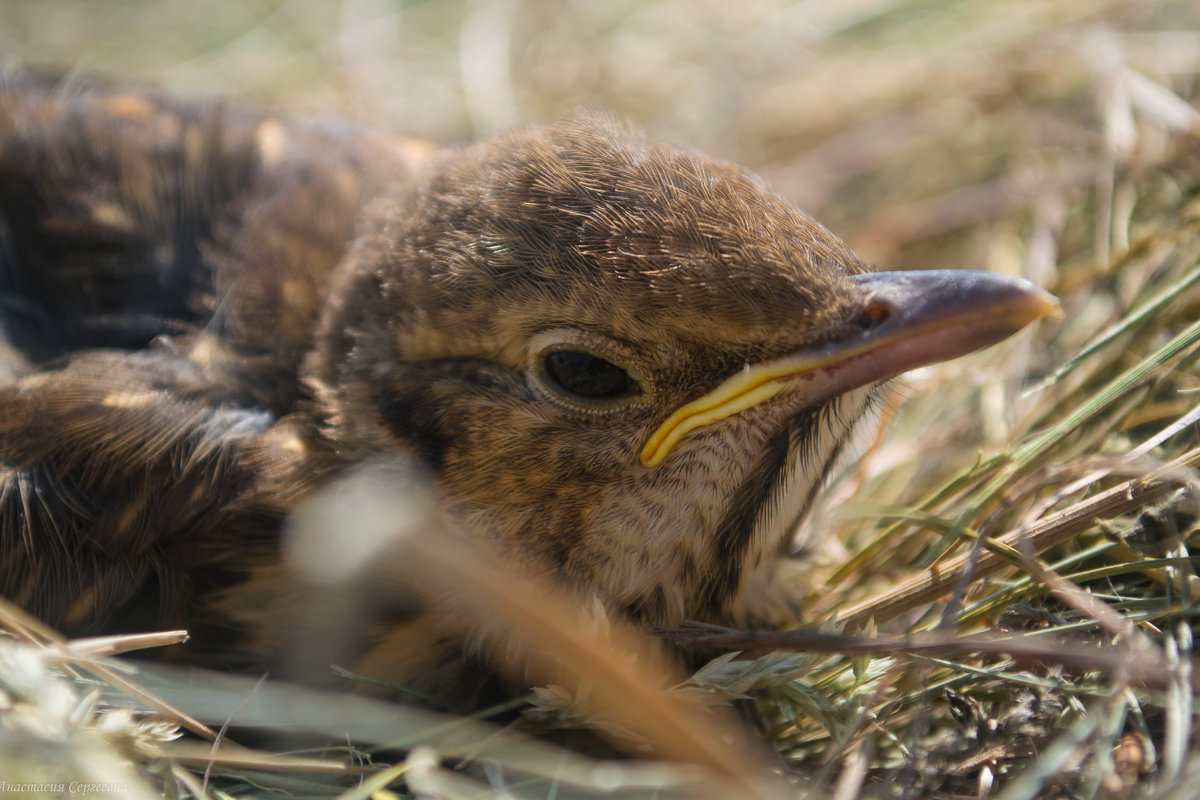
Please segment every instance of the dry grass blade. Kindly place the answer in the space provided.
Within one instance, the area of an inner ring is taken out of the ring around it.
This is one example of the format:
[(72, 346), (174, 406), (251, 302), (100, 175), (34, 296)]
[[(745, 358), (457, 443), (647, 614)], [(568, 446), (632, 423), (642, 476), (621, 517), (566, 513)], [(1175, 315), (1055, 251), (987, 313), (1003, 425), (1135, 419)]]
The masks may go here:
[[(773, 631), (746, 631), (687, 627), (664, 634), (684, 645), (696, 647), (711, 647), (755, 653), (785, 650), (798, 652), (839, 654), (844, 656), (921, 655), (951, 659), (973, 654), (1008, 656), (1019, 664), (1056, 665), (1082, 671), (1095, 670), (1129, 677), (1160, 689), (1170, 686), (1175, 680), (1175, 675), (1158, 652), (1141, 648), (1131, 652), (1123, 652), (1111, 646), (1091, 646), (1039, 634), (1002, 637), (978, 635), (915, 634), (903, 637), (856, 636), (805, 630)], [(1193, 687), (1200, 690), (1200, 680)]]
[(74, 639), (63, 645), (69, 656), (80, 658), (107, 658), (136, 651), (180, 644), (188, 639), (188, 632), (180, 630), (141, 634), (132, 634)]
[[(1010, 549), (1027, 536), (1036, 552), (1043, 552), (1064, 542), (1095, 525), (1097, 520), (1110, 519), (1151, 504), (1179, 488), (1179, 481), (1168, 479), (1138, 478), (1121, 484), (1044, 518), (1024, 529), (996, 537), (996, 543)], [(946, 560), (877, 597), (870, 598), (840, 611), (837, 616), (838, 622), (851, 630), (872, 621), (879, 622), (893, 619), (908, 611), (948, 595), (963, 576), (972, 559), (969, 554)], [(987, 576), (1012, 563), (1011, 559), (990, 550), (981, 554), (973, 566), (970, 576), (977, 579)], [(1200, 454), (1193, 454), (1193, 460), (1200, 458)]]
[[(1200, 264), (1182, 279), (1172, 284), (1135, 310), (1123, 316), (1117, 323), (1101, 333), (1077, 354), (1057, 368), (1048, 376), (1025, 392), (1025, 396), (1033, 395), (1062, 380), (1087, 360), (1115, 342), (1118, 338), (1136, 326), (1152, 323), (1154, 316), (1162, 311), (1164, 307), (1200, 283)], [(1188, 236), (1200, 231), (1200, 218), (1172, 232), (1172, 236)], [(1161, 246), (1162, 236), (1147, 237)]]
[(291, 772), (318, 772), (339, 775), (371, 775), (381, 771), (377, 768), (353, 765), (331, 759), (305, 758), (255, 750), (238, 746), (230, 746), (214, 749), (206, 744), (191, 742), (176, 742), (162, 748), (162, 755), (180, 764), (204, 767), (212, 764), (227, 768), (246, 768), (268, 771)]
[[(233, 727), (270, 731), (280, 734), (315, 736), (325, 742), (354, 742), (383, 751), (424, 747), (443, 757), (490, 765), (497, 774), (528, 776), (541, 788), (556, 786), (563, 795), (592, 796), (617, 791), (632, 797), (655, 792), (673, 798), (680, 789), (690, 794), (694, 775), (654, 762), (603, 762), (476, 719), (452, 716), (359, 695), (321, 691), (275, 680), (260, 681), (243, 676), (140, 664), (141, 680), (160, 698), (212, 724), (228, 721)], [(271, 772), (271, 760), (277, 758), (289, 775), (310, 765), (312, 771), (340, 775), (361, 772), (362, 763), (333, 758), (295, 760), (295, 756), (222, 746), (214, 751), (208, 744), (194, 745), (184, 743), (170, 748), (192, 763), (211, 763), (235, 778), (239, 770), (252, 770), (261, 784)], [(105, 691), (105, 702), (129, 705), (130, 699)], [(385, 770), (386, 754), (379, 754), (370, 762)], [(329, 785), (312, 785), (309, 791), (330, 793)]]
[[(85, 659), (74, 660), (66, 659), (73, 665), (90, 673), (142, 701), (151, 708), (199, 735), (210, 740), (217, 738), (215, 732), (194, 718), (161, 701), (158, 697), (141, 689), (137, 684), (106, 664)], [(0, 626), (25, 637), (31, 632), (36, 635), (26, 639), (32, 643), (55, 650), (68, 646), (67, 640), (3, 598), (0, 598)]]

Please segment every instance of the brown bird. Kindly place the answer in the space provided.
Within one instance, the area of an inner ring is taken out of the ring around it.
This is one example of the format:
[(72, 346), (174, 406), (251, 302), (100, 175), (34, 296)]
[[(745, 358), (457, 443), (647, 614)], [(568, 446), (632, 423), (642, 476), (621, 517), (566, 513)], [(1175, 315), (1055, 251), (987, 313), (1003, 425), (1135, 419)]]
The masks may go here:
[[(183, 626), (195, 633), (182, 657), (235, 666), (260, 663), (283, 645), (269, 608), (296, 583), (280, 565), (280, 531), (299, 502), (364, 462), (401, 456), (424, 469), (437, 512), (514, 563), (547, 565), (561, 582), (599, 598), (606, 608), (646, 626), (751, 619), (801, 520), (881, 382), (904, 371), (993, 344), (1056, 307), (1052, 297), (1024, 281), (974, 271), (874, 273), (836, 237), (739, 167), (641, 138), (602, 117), (582, 113), (550, 127), (509, 132), (472, 147), (431, 153), (413, 142), (345, 122), (271, 116), (215, 101), (183, 101), (147, 92), (9, 76), (0, 93), (0, 591), (71, 634)], [(363, 671), (447, 694), (459, 691), (471, 669), (462, 649), (471, 625), (439, 616), (427, 597), (360, 633)]]

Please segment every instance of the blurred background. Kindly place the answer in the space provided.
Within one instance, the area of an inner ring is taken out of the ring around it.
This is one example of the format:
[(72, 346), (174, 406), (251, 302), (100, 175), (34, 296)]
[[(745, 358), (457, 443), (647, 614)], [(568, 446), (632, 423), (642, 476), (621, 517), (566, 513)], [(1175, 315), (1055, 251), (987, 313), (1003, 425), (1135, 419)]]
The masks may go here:
[[(221, 93), (300, 112), (346, 114), (444, 144), (463, 141), (512, 125), (550, 121), (578, 105), (609, 109), (659, 137), (744, 164), (768, 177), (777, 190), (825, 222), (869, 258), (895, 267), (932, 265), (930, 241), (982, 221), (1020, 220), (1049, 187), (1075, 188), (1096, 180), (1096, 159), (1138, 163), (1171, 128), (1197, 128), (1196, 116), (1171, 106), (1192, 96), (1200, 57), (1200, 4), (1183, 0), (1082, 0), (993, 2), (965, 0), (738, 0), (611, 0), (607, 2), (540, 0), (142, 0), (0, 0), (0, 52), (9, 62), (148, 82), (186, 93)], [(994, 251), (995, 244), (969, 238), (954, 256), (961, 265), (985, 266), (1012, 254)]]

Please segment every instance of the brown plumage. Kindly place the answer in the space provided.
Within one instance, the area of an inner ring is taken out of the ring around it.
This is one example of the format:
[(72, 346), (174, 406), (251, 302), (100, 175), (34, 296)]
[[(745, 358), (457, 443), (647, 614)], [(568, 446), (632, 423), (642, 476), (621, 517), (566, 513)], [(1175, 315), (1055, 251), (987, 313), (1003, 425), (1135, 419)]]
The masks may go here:
[[(438, 513), (517, 564), (537, 564), (641, 624), (666, 626), (687, 618), (742, 622), (759, 603), (800, 519), (880, 381), (912, 366), (961, 354), (1005, 336), (1051, 307), (1043, 293), (1011, 279), (877, 276), (833, 235), (737, 167), (640, 138), (603, 118), (582, 114), (548, 128), (511, 132), (469, 148), (430, 154), (415, 143), (352, 125), (271, 116), (227, 105), (17, 77), (0, 89), (0, 373), (0, 590), (69, 633), (184, 625), (197, 635), (184, 656), (237, 665), (269, 660), (286, 634), (265, 629), (269, 606), (293, 581), (279, 564), (279, 532), (296, 503), (361, 463), (400, 456), (428, 472)], [(469, 623), (450, 624), (418, 603), (362, 634), (361, 666), (373, 675), (453, 692)]]

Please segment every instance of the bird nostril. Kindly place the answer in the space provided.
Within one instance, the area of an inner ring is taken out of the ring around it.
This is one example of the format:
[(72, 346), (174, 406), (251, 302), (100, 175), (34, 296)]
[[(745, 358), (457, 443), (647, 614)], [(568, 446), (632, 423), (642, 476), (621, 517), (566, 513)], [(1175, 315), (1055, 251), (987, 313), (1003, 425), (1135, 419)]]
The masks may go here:
[(865, 331), (875, 327), (884, 322), (892, 315), (893, 309), (889, 304), (877, 299), (870, 299), (852, 323), (862, 331)]

